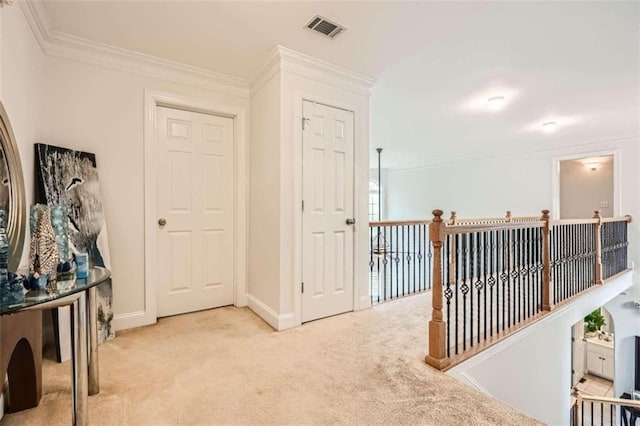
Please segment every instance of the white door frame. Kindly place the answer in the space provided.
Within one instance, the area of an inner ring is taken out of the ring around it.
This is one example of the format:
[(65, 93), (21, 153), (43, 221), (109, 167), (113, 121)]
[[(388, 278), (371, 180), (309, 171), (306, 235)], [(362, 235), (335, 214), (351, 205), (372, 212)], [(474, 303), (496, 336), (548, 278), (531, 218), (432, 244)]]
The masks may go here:
[[(300, 290), (300, 284), (302, 280), (302, 241), (303, 237), (301, 204), (302, 200), (302, 155), (302, 137), (303, 101), (308, 101), (348, 111), (353, 112), (354, 150), (354, 216), (357, 222), (354, 226), (353, 265), (353, 311), (370, 306), (369, 295), (364, 296), (365, 300), (363, 304), (359, 292), (359, 284), (362, 279), (368, 279), (366, 275), (363, 275), (360, 263), (364, 261), (366, 274), (367, 262), (364, 256), (359, 256), (362, 250), (366, 250), (366, 244), (368, 237), (368, 210), (362, 208), (368, 204), (368, 145), (362, 146), (366, 141), (360, 109), (356, 106), (334, 99), (324, 97), (317, 94), (301, 92), (295, 92), (294, 100), (293, 140), (297, 143), (293, 143), (294, 183), (294, 234), (294, 275), (295, 283), (293, 287), (294, 317), (294, 325), (302, 325), (302, 294)], [(367, 168), (364, 168), (358, 159), (367, 158)], [(362, 181), (367, 184), (367, 190), (362, 197), (364, 190)], [(362, 238), (362, 229), (366, 230), (366, 236)]]
[(234, 306), (247, 306), (246, 286), (247, 256), (247, 177), (246, 124), (247, 110), (234, 104), (186, 97), (152, 90), (145, 90), (144, 95), (144, 194), (145, 212), (144, 216), (145, 232), (145, 311), (130, 314), (130, 321), (126, 325), (130, 327), (151, 324), (157, 322), (157, 261), (156, 224), (157, 219), (156, 190), (157, 177), (156, 162), (156, 111), (158, 106), (168, 107), (232, 118), (234, 122), (234, 181), (235, 185), (234, 214), (235, 233), (234, 238)]
[(620, 215), (622, 211), (621, 181), (621, 162), (619, 149), (608, 150), (585, 152), (578, 153), (562, 156), (552, 157), (552, 209), (551, 213), (552, 219), (560, 219), (560, 161), (573, 160), (590, 157), (613, 156), (613, 216), (616, 217)]

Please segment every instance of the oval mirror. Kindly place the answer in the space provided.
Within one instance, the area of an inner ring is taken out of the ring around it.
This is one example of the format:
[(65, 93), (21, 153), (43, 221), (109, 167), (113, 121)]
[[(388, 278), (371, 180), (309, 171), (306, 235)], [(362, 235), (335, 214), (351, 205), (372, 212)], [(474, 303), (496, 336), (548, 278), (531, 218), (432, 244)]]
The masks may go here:
[(0, 101), (0, 203), (0, 210), (4, 210), (6, 217), (7, 236), (9, 243), (9, 256), (8, 261), (9, 271), (16, 272), (22, 256), (25, 234), (26, 220), (26, 212), (24, 182), (20, 157), (13, 132), (5, 110)]

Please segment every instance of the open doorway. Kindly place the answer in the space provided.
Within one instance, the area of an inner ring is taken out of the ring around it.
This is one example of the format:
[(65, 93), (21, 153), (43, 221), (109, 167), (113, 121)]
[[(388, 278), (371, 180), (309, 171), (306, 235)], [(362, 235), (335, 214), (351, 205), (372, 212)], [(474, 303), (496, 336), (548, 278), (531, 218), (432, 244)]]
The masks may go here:
[(616, 202), (614, 188), (615, 184), (614, 161), (614, 155), (602, 155), (560, 160), (558, 165), (559, 179), (559, 219), (592, 218), (595, 210), (599, 210), (603, 218), (615, 216), (614, 207)]
[(605, 308), (601, 307), (592, 312), (572, 327), (572, 384), (574, 388), (585, 394), (602, 397), (613, 397), (614, 393), (613, 381), (615, 368), (614, 361), (614, 327), (612, 319), (609, 313)]

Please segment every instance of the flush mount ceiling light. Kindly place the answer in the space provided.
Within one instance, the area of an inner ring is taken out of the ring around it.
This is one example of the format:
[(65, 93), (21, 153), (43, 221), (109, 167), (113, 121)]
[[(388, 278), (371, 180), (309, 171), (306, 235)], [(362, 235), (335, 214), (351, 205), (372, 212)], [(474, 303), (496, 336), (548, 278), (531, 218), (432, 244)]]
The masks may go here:
[(585, 167), (589, 168), (592, 171), (594, 171), (601, 166), (599, 161), (589, 161), (584, 163)]
[(489, 109), (495, 111), (500, 110), (504, 107), (505, 101), (505, 100), (504, 96), (494, 96), (496, 97), (489, 98), (487, 102), (487, 105)]
[(557, 128), (557, 123), (555, 122), (547, 122), (542, 125), (542, 130), (546, 133), (550, 133), (554, 132)]

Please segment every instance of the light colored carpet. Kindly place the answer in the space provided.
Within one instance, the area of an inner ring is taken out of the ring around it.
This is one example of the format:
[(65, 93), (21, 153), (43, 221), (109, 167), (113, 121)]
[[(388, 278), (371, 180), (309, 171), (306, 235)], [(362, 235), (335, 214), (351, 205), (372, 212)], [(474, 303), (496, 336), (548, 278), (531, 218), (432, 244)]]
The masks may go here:
[[(100, 368), (101, 394), (89, 398), (90, 425), (109, 425), (315, 424), (384, 425), (526, 425), (538, 423), (515, 410), (427, 366), (423, 361), (427, 346), (427, 323), (430, 292), (377, 306), (372, 309), (323, 319), (283, 332), (275, 332), (248, 309), (229, 307), (163, 319), (156, 325), (119, 333), (115, 340), (100, 346)], [(70, 423), (70, 396), (69, 363), (58, 364), (47, 360), (43, 368), (43, 397), (39, 407), (5, 416), (2, 425), (65, 425)]]

